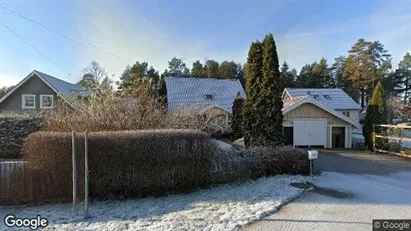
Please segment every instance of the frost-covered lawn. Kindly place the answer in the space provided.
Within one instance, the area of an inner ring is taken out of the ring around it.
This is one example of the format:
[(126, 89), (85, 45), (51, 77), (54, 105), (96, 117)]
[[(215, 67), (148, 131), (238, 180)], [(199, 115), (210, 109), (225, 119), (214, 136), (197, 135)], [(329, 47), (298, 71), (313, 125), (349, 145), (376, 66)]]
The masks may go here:
[[(288, 185), (292, 182), (312, 181), (317, 178), (281, 175), (241, 184), (224, 185), (188, 194), (180, 194), (157, 198), (149, 198), (116, 202), (92, 202), (89, 213), (91, 217), (87, 220), (83, 220), (82, 209), (76, 213), (72, 210), (71, 204), (63, 204), (39, 206), (22, 208), (6, 207), (0, 207), (0, 214), (2, 219), (8, 214), (12, 214), (18, 217), (35, 217), (39, 215), (50, 220), (47, 229), (68, 230), (235, 230), (244, 225), (261, 218), (276, 211), (280, 205), (297, 196), (302, 191)], [(4, 230), (4, 223), (0, 222), (0, 230)]]

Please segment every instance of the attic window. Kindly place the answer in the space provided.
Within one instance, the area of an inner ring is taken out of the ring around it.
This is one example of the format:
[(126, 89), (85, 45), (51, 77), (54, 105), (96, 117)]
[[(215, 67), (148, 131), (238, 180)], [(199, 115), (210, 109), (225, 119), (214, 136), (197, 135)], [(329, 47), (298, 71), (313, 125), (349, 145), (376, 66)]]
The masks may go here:
[(22, 97), (22, 109), (34, 109), (36, 108), (35, 101), (35, 95), (33, 94), (23, 94)]
[(45, 109), (51, 109), (53, 108), (54, 100), (54, 96), (52, 95), (40, 95), (40, 108)]
[(323, 95), (324, 98), (328, 100), (331, 100), (331, 97), (328, 95)]
[(207, 94), (206, 96), (206, 100), (213, 100), (213, 95)]

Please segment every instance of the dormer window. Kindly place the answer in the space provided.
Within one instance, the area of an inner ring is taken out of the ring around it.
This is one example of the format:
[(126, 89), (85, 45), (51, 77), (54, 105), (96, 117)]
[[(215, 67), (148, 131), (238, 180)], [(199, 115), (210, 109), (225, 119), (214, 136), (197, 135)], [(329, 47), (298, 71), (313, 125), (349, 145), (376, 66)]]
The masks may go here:
[(324, 98), (328, 100), (331, 100), (331, 97), (328, 95), (323, 95)]
[(213, 95), (209, 94), (206, 95), (206, 100), (213, 100)]

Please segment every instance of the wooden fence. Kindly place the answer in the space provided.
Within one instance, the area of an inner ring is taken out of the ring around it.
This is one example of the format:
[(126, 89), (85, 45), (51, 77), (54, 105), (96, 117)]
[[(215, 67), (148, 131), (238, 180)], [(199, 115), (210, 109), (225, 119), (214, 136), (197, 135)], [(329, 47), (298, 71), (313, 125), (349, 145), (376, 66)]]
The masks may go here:
[(29, 203), (33, 201), (33, 176), (28, 168), (28, 164), (24, 161), (0, 161), (0, 205), (9, 205)]
[(374, 151), (405, 157), (411, 158), (411, 126), (396, 125), (382, 124), (377, 124), (373, 126), (373, 147)]

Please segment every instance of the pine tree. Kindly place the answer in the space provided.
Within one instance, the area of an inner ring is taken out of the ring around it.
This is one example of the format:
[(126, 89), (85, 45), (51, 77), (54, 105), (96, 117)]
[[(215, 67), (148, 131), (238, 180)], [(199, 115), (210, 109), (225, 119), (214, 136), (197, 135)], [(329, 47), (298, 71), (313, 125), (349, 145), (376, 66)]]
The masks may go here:
[(194, 62), (193, 63), (191, 71), (191, 76), (194, 77), (205, 77), (205, 74), (203, 64), (198, 60)]
[[(385, 101), (385, 95), (383, 87), (379, 81), (374, 91), (371, 99), (369, 102), (366, 113), (365, 122), (363, 129), (363, 133), (365, 140), (367, 146), (369, 150), (373, 151), (373, 146), (372, 133), (374, 124), (385, 124), (387, 121), (387, 107)], [(376, 128), (375, 132), (380, 133), (381, 129)]]
[(259, 110), (258, 105), (256, 105), (256, 101), (258, 97), (258, 93), (260, 92), (260, 86), (259, 86), (262, 76), (262, 46), (261, 42), (257, 40), (257, 41), (252, 43), (249, 50), (246, 68), (246, 81), (245, 85), (246, 93), (246, 99), (244, 103), (244, 142), (247, 147), (252, 146), (258, 145), (259, 134), (260, 124), (257, 117)]
[(219, 72), (218, 74), (219, 63), (217, 61), (213, 60), (207, 60), (205, 63), (204, 68), (204, 72), (206, 77), (211, 78), (218, 78)]
[(218, 69), (218, 78), (228, 79), (233, 78), (235, 78), (237, 73), (238, 68), (236, 63), (233, 61), (224, 61), (220, 63)]
[(232, 138), (237, 139), (243, 137), (244, 133), (243, 124), (244, 118), (243, 114), (244, 98), (243, 99), (239, 91), (233, 103), (232, 112), (232, 120), (231, 124), (232, 132)]
[(388, 71), (391, 67), (391, 56), (384, 48), (384, 46), (377, 41), (372, 42), (360, 39), (350, 48), (348, 56), (344, 64), (343, 77), (350, 88), (346, 90), (354, 99), (361, 102), (361, 106), (364, 108), (366, 101), (372, 93), (376, 84), (388, 74)]
[(271, 145), (275, 146), (283, 144), (283, 116), (282, 112), (283, 104), (282, 100), (281, 83), (277, 50), (273, 35), (270, 33), (265, 36), (262, 44), (263, 50), (263, 74), (261, 84), (261, 90), (258, 99), (261, 103), (257, 103), (257, 105), (261, 105), (260, 109), (259, 118), (263, 123), (261, 130), (262, 135), (261, 139), (262, 145)]
[(297, 71), (294, 69), (290, 70), (288, 65), (287, 62), (284, 62), (281, 67), (280, 69), (281, 83), (281, 91), (282, 91), (286, 88), (294, 87), (295, 83), (294, 83), (297, 77)]

